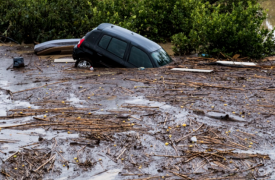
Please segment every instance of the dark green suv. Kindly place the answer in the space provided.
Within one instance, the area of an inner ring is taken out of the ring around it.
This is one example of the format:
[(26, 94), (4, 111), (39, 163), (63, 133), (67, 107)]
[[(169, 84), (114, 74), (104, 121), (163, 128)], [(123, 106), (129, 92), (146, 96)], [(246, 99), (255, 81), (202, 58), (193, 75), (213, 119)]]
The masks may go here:
[(173, 61), (163, 48), (156, 43), (140, 35), (121, 27), (111, 24), (107, 23), (103, 23), (88, 33), (79, 42), (74, 48), (73, 54), (73, 58), (76, 60), (75, 67), (82, 68), (87, 68), (93, 66), (119, 67), (135, 68), (138, 67), (153, 68), (163, 66)]

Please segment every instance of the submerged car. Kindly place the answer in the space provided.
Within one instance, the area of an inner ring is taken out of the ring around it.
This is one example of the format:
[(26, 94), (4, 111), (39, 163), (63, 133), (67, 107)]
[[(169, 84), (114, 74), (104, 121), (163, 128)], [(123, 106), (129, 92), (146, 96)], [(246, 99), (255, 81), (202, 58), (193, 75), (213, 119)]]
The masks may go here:
[(144, 67), (147, 68), (151, 68), (160, 67), (170, 63), (172, 60), (170, 57), (162, 47), (156, 43), (138, 34), (121, 27), (111, 24), (107, 23), (103, 23), (85, 35), (74, 48), (73, 53), (73, 59), (76, 59), (75, 67), (80, 68), (89, 68), (92, 66), (121, 67), (134, 68)]

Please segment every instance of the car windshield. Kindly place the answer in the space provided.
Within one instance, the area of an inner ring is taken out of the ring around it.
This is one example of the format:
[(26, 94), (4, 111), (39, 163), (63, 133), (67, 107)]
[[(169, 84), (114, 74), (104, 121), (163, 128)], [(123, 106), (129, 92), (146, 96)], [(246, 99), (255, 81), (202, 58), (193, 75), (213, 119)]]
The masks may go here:
[(152, 53), (151, 55), (156, 62), (157, 62), (159, 66), (163, 66), (170, 63), (171, 61), (172, 63), (172, 60), (168, 54), (167, 55), (166, 51), (161, 48), (161, 49), (158, 50)]

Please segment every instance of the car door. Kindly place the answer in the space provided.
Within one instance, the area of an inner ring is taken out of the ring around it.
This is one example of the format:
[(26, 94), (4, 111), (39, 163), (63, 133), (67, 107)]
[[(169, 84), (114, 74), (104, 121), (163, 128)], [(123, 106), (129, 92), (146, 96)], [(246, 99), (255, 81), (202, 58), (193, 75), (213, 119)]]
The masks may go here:
[(132, 46), (130, 50), (129, 56), (127, 61), (125, 62), (125, 66), (128, 67), (138, 67), (153, 68), (154, 66), (154, 65), (151, 60), (147, 53), (142, 50), (139, 48), (135, 46)]
[(117, 38), (104, 34), (106, 35), (103, 35), (98, 44), (96, 48), (98, 60), (99, 58), (105, 66), (110, 67), (124, 67), (125, 65), (124, 57), (126, 53), (127, 48), (129, 45), (128, 43)]

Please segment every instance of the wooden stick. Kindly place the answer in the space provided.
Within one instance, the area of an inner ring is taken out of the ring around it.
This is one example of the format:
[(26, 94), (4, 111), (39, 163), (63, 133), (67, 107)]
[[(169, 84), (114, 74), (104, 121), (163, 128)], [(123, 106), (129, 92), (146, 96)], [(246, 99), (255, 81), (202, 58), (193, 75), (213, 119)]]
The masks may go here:
[(9, 70), (13, 65), (13, 62), (12, 64), (5, 70)]
[(36, 63), (34, 63), (35, 67), (40, 71), (43, 72), (43, 70), (42, 69), (38, 67)]
[(127, 106), (120, 106), (123, 108), (159, 108), (159, 106), (150, 106), (152, 107), (148, 106), (142, 106), (134, 105), (131, 105)]
[(122, 89), (131, 93), (134, 94), (134, 92), (126, 88), (122, 87), (121, 86)]
[(16, 152), (10, 156), (5, 160), (4, 159), (4, 163), (6, 161), (18, 153), (20, 152), (18, 151)]
[(232, 170), (221, 163), (217, 161), (213, 161), (213, 163), (214, 163), (220, 167), (224, 169), (225, 169)]
[(169, 115), (167, 115), (164, 122), (164, 126), (165, 126), (168, 116)]
[(178, 150), (176, 148), (174, 144), (172, 144), (172, 146), (175, 150), (177, 155), (179, 156)]
[[(0, 127), (1, 128), (8, 128), (24, 126), (34, 127), (39, 126), (51, 126), (58, 125), (63, 126), (74, 125), (75, 127), (76, 123), (75, 122), (73, 123), (57, 123), (41, 124), (36, 124), (30, 123), (14, 125), (8, 126), (4, 126)], [(133, 127), (133, 125), (107, 125), (104, 127), (103, 128), (101, 124), (98, 124), (98, 126), (94, 126), (96, 125), (88, 122), (86, 123), (82, 123), (79, 125), (92, 125), (92, 127), (84, 127), (87, 129), (100, 129), (117, 128), (122, 128)]]
[(61, 81), (57, 82), (44, 85), (33, 88), (23, 90), (15, 92), (12, 93), (14, 94), (19, 93), (32, 90), (44, 87), (55, 84), (67, 82), (67, 80), (65, 81)]
[(84, 90), (79, 91), (79, 93), (85, 92), (87, 89), (82, 89)]
[(238, 171), (241, 172), (248, 171), (252, 169), (255, 169), (257, 167), (264, 166), (264, 164), (259, 164), (255, 166), (247, 169), (246, 170)]
[(77, 156), (78, 160), (79, 158), (79, 152), (83, 150), (83, 148), (84, 150), (87, 145), (86, 145), (83, 147), (79, 150), (78, 149)]
[(55, 142), (52, 147), (51, 150), (52, 151), (54, 151), (57, 144), (57, 142), (56, 138), (54, 138)]
[(53, 159), (55, 159), (56, 155), (57, 154), (54, 155), (50, 158), (44, 163), (35, 170), (33, 171), (35, 172), (42, 168), (44, 166)]
[(176, 173), (172, 171), (168, 171), (174, 174), (179, 177), (189, 179), (187, 180), (192, 180), (192, 179), (185, 175)]
[(56, 151), (60, 156), (63, 160), (65, 164), (66, 162), (68, 166), (68, 162), (56, 149)]
[(50, 122), (50, 120), (40, 118), (36, 117), (32, 117), (37, 120)]
[(13, 114), (8, 116), (0, 116), (0, 119), (14, 118), (18, 118), (23, 117), (37, 115), (34, 113), (28, 113), (24, 114), (26, 113), (22, 113), (20, 114), (16, 114), (18, 115)]
[[(159, 179), (163, 177), (167, 178), (165, 177), (172, 177), (170, 176), (164, 175), (166, 176), (152, 176), (145, 178), (131, 179), (134, 180), (148, 180), (154, 178), (158, 178)], [(132, 175), (139, 176), (137, 175), (141, 176), (144, 174), (134, 174)], [(125, 176), (125, 175), (124, 174), (124, 176)]]
[(207, 161), (204, 159), (200, 164), (200, 166), (193, 172), (195, 173), (201, 168), (207, 164)]
[(232, 144), (238, 146), (239, 146), (247, 150), (248, 148), (242, 145), (236, 143), (229, 140), (226, 141), (228, 141)]
[(238, 131), (236, 132), (240, 132), (247, 135), (254, 136), (256, 135), (248, 133), (242, 131)]
[(246, 141), (246, 140), (236, 135), (232, 134), (234, 136), (244, 141)]
[(5, 170), (2, 170), (1, 173), (6, 176), (9, 177), (11, 176), (7, 173), (3, 171)]
[(120, 157), (121, 155), (122, 157), (123, 153), (128, 149), (124, 148), (120, 154), (116, 159), (118, 160)]
[[(65, 110), (63, 111), (68, 110), (68, 111), (71, 110), (83, 110), (81, 109), (72, 107), (66, 107), (62, 108), (48, 109), (11, 109), (8, 111), (16, 112), (20, 111), (25, 112), (46, 112), (44, 111), (53, 112), (60, 112), (61, 110)], [(51, 101), (48, 101), (45, 103), (49, 103)], [(88, 107), (86, 110), (89, 110)], [(86, 109), (83, 109), (84, 110)]]
[(176, 140), (177, 143), (182, 140), (189, 136), (200, 129), (204, 124), (200, 124), (202, 125), (197, 129), (194, 131), (183, 137), (178, 139), (179, 140)]
[(150, 154), (150, 156), (156, 156), (163, 157), (176, 158), (184, 158), (186, 156), (178, 156), (164, 155), (160, 155)]
[(38, 141), (37, 143), (33, 143), (28, 145), (20, 146), (18, 147), (20, 148), (24, 148), (25, 147), (34, 145), (39, 144)]
[(138, 119), (136, 120), (143, 121), (141, 119), (131, 116), (130, 115), (131, 118)]
[(54, 168), (53, 167), (55, 162), (55, 159), (48, 168), (47, 170), (49, 173), (50, 169)]
[(32, 166), (35, 166), (27, 160), (26, 160), (29, 164), (30, 165), (30, 169), (32, 169)]

